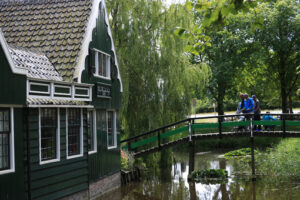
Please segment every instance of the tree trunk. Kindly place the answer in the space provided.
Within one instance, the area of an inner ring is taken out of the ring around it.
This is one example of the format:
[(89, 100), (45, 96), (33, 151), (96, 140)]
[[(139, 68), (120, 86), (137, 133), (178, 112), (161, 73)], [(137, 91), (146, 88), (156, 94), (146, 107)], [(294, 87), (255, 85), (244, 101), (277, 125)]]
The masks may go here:
[(289, 102), (289, 113), (293, 113), (293, 104), (292, 97), (290, 94), (288, 98)]
[(218, 115), (224, 115), (224, 93), (219, 91), (217, 102), (218, 105), (217, 106)]
[[(285, 73), (283, 72), (281, 72), (280, 75), (281, 92), (282, 106), (282, 113), (288, 113), (287, 108), (287, 98), (286, 83)], [(284, 67), (281, 68), (283, 68), (282, 70), (284, 71)]]

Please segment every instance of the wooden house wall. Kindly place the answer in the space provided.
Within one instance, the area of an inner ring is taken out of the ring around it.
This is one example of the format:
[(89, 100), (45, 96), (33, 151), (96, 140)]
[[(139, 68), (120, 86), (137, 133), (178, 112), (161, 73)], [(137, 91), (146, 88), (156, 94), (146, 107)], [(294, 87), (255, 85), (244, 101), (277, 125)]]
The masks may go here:
[(84, 111), (84, 122), (83, 135), (84, 153), (83, 157), (70, 159), (66, 160), (66, 109), (60, 109), (60, 161), (48, 164), (40, 165), (39, 162), (39, 138), (38, 115), (38, 109), (30, 109), (28, 117), (29, 138), (28, 138), (30, 161), (28, 177), (29, 179), (29, 194), (31, 199), (42, 200), (48, 200), (57, 199), (81, 191), (88, 189), (88, 165), (87, 142), (87, 129), (86, 108)]
[[(89, 48), (92, 49), (94, 48), (104, 52), (110, 55), (113, 61), (111, 64), (111, 69), (112, 79), (110, 80), (103, 79), (93, 76), (92, 70), (90, 64), (91, 55), (87, 56), (85, 62), (85, 69), (82, 74), (82, 82), (87, 83), (95, 84), (99, 83), (103, 83), (111, 85), (112, 93), (112, 98), (107, 99), (105, 98), (97, 98), (96, 91), (95, 93), (96, 88), (93, 88), (93, 99), (92, 103), (95, 107), (96, 110), (102, 109), (105, 110), (113, 110), (119, 113), (121, 106), (121, 100), (120, 83), (117, 77), (117, 70), (116, 66), (114, 62), (114, 54), (112, 50), (112, 43), (110, 38), (108, 34), (108, 28), (105, 21), (105, 12), (103, 8), (99, 13), (97, 21), (97, 25), (93, 32), (92, 42), (90, 43)], [(117, 123), (117, 148), (111, 149), (107, 149), (107, 131), (97, 129), (97, 153), (89, 155), (89, 167), (90, 181), (95, 181), (99, 179), (114, 173), (120, 171), (120, 147), (119, 143), (120, 139), (120, 121), (118, 116)]]
[(0, 199), (3, 200), (20, 200), (27, 199), (27, 195), (25, 193), (25, 187), (26, 183), (24, 177), (24, 169), (23, 138), (23, 112), (22, 108), (14, 108), (14, 130), (15, 152), (15, 172), (13, 173), (6, 174), (0, 175)]
[(26, 101), (26, 76), (14, 74), (12, 72), (9, 64), (2, 48), (0, 44), (0, 104), (20, 104), (25, 105)]

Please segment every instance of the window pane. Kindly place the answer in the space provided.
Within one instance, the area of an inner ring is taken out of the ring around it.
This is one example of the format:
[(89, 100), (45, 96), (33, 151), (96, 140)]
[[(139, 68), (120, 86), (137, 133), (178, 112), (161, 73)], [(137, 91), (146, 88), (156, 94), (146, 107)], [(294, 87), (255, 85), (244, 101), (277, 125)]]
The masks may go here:
[(0, 121), (0, 132), (3, 132), (4, 130), (4, 123), (1, 119)]
[(57, 158), (57, 110), (54, 108), (43, 108), (45, 109), (41, 109), (41, 160), (43, 161), (55, 159)]
[(107, 61), (107, 56), (103, 54), (103, 76), (107, 77), (106, 70), (107, 72), (107, 65), (106, 67), (107, 64), (106, 59)]
[(4, 121), (8, 121), (9, 119), (9, 111), (5, 111), (3, 115), (4, 115), (3, 119), (4, 117)]
[(69, 109), (68, 116), (68, 154), (69, 156), (76, 155), (80, 154), (80, 137), (81, 119), (81, 114), (80, 109)]
[(97, 131), (99, 131), (103, 133), (103, 132), (106, 133), (107, 131), (107, 127), (106, 112), (105, 110), (97, 110), (97, 118), (96, 116), (97, 124), (96, 122), (97, 126)]
[(99, 75), (101, 75), (102, 77), (103, 73), (103, 60), (102, 62), (103, 58), (103, 54), (99, 53), (98, 54), (98, 69)]
[(88, 125), (87, 123), (88, 129), (88, 150), (91, 151), (96, 150), (94, 149), (95, 145), (94, 136), (94, 131), (93, 126), (94, 128), (94, 122), (93, 111), (88, 111), (88, 115), (87, 117)]
[(10, 168), (10, 133), (9, 126), (10, 122), (9, 115), (9, 109), (1, 109), (0, 112), (0, 170), (5, 170)]

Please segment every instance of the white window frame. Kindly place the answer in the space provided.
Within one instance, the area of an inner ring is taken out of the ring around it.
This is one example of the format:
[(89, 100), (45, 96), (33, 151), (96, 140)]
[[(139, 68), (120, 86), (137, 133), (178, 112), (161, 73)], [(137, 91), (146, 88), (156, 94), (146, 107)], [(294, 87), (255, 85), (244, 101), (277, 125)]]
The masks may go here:
[(93, 150), (89, 151), (88, 154), (92, 154), (97, 153), (97, 131), (96, 122), (97, 124), (96, 117), (96, 110), (88, 110), (88, 112), (91, 111), (93, 112), (93, 128), (92, 126), (93, 132), (92, 131), (94, 143), (93, 147)]
[(9, 137), (10, 141), (10, 169), (0, 171), (0, 175), (11, 173), (14, 173), (15, 171), (15, 156), (14, 139), (14, 111), (13, 107), (10, 107), (10, 127), (11, 125), (10, 132), (10, 139)]
[[(112, 57), (108, 54), (97, 49), (93, 49), (95, 52), (95, 72), (94, 76), (100, 78), (104, 79), (111, 80), (110, 74), (111, 70), (111, 66), (110, 59)], [(99, 65), (98, 60), (99, 62), (98, 58), (99, 54), (103, 54), (103, 55), (107, 56), (106, 65), (106, 76), (99, 75)]]
[[(116, 122), (116, 111), (114, 110), (107, 110), (106, 112), (107, 132), (106, 137), (107, 135), (107, 149), (113, 149), (117, 148), (117, 137)], [(114, 144), (113, 146), (109, 146), (108, 135), (108, 112), (113, 112), (113, 130)]]
[(68, 155), (68, 126), (68, 110), (73, 108), (67, 108), (66, 111), (66, 159), (71, 159), (81, 157), (83, 157), (83, 111), (81, 107), (80, 110), (80, 116), (81, 120), (80, 118), (81, 123), (80, 128), (80, 154), (71, 156)]
[(57, 122), (56, 139), (56, 146), (57, 144), (56, 153), (56, 159), (49, 160), (45, 161), (42, 161), (41, 148), (41, 108), (39, 108), (39, 157), (40, 165), (48, 164), (50, 163), (59, 162), (60, 160), (60, 128), (60, 108), (57, 108)]

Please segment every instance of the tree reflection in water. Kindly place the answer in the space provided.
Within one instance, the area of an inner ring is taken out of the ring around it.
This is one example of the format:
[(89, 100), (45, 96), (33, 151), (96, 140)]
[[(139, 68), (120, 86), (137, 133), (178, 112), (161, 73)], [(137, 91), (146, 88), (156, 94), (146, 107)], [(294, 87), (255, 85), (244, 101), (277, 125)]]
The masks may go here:
[(296, 200), (300, 199), (300, 191), (293, 189), (300, 185), (300, 181), (295, 183), (287, 183), (277, 182), (275, 178), (272, 185), (263, 177), (258, 178), (256, 183), (251, 181), (251, 177), (248, 179), (242, 179), (239, 177), (233, 178), (232, 173), (234, 170), (231, 162), (219, 157), (223, 152), (219, 153), (211, 153), (196, 155), (195, 164), (195, 169), (200, 170), (206, 168), (226, 169), (229, 173), (230, 178), (227, 183), (219, 184), (209, 184), (189, 182), (187, 180), (188, 172), (189, 168), (188, 163), (188, 154), (175, 154), (175, 158), (176, 162), (172, 165), (159, 169), (151, 169), (143, 181), (130, 184), (116, 191), (114, 191), (112, 196), (107, 197), (100, 199), (111, 200), (257, 200), (284, 200), (282, 199)]

